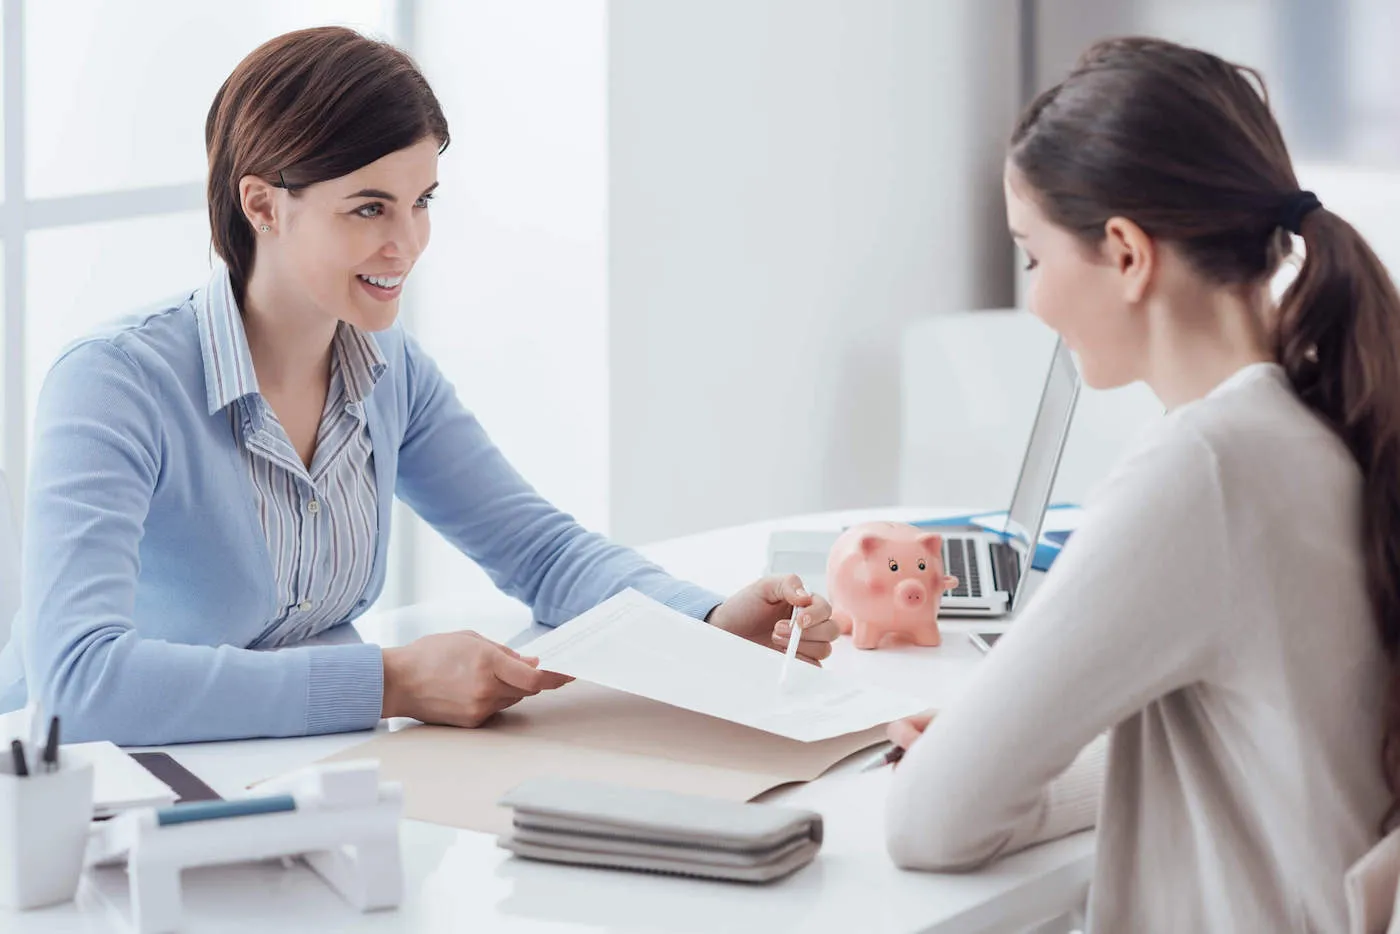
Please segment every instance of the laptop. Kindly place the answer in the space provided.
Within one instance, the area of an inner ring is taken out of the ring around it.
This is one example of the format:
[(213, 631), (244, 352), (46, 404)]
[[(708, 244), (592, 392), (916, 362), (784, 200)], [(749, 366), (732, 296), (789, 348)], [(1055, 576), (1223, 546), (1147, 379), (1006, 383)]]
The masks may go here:
[[(946, 571), (959, 579), (959, 587), (945, 594), (940, 611), (941, 616), (998, 617), (1015, 613), (1041, 531), (1080, 389), (1077, 366), (1063, 342), (1057, 340), (1013, 495), (1001, 531), (977, 526), (932, 527), (944, 536), (943, 555)], [(777, 531), (769, 539), (768, 574), (797, 573), (814, 592), (825, 593), (826, 556), (841, 532)]]

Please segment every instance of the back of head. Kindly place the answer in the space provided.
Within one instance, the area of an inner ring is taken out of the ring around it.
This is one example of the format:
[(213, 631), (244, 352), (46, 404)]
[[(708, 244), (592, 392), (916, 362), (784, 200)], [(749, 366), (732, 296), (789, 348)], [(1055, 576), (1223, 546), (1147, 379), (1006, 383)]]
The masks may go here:
[(228, 266), (235, 294), (241, 302), (254, 260), (254, 233), (239, 203), (239, 180), (251, 174), (291, 190), (347, 175), (389, 154), (431, 137), (444, 149), (450, 140), (446, 119), (433, 92), (409, 56), (397, 48), (342, 27), (320, 27), (288, 33), (262, 44), (240, 63), (218, 91), (207, 115), (205, 134), (209, 163), (208, 200), (214, 249)]
[[(1284, 295), (1272, 323), (1274, 351), (1299, 397), (1337, 431), (1361, 466), (1365, 479), (1363, 529), (1368, 585), (1380, 635), (1393, 664), (1381, 760), (1393, 796), (1400, 793), (1400, 669), (1395, 666), (1400, 637), (1400, 296), (1384, 267), (1356, 230), (1301, 191), (1259, 73), (1204, 52), (1153, 39), (1132, 38), (1104, 41), (1088, 50), (1065, 81), (1041, 94), (1025, 111), (1012, 136), (1009, 162), (1047, 218), (1096, 246), (1110, 217), (1128, 217), (1155, 239), (1173, 244), (1204, 279), (1229, 287), (1264, 285), (1291, 249), (1290, 231), (1301, 234), (1306, 250), (1301, 270)], [(1394, 804), (1382, 825), (1390, 826), (1400, 812)]]

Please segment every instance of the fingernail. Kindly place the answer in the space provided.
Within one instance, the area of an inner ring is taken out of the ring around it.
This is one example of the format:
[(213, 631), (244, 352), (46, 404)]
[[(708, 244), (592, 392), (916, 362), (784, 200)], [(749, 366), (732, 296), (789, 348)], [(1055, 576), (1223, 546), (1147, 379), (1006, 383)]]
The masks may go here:
[(788, 636), (791, 632), (791, 624), (787, 621), (782, 621), (777, 624), (776, 631), (779, 636)]
[(809, 596), (808, 590), (800, 586), (794, 591), (797, 596), (805, 598), (805, 597)]
[(810, 615), (806, 613), (802, 613), (797, 617), (798, 623), (801, 628), (806, 629), (811, 623)]

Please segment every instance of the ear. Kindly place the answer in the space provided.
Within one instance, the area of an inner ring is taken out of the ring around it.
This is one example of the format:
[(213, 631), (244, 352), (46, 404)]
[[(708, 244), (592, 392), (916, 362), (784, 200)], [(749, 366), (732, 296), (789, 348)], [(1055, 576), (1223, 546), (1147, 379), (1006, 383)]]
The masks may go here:
[(867, 532), (861, 535), (858, 541), (858, 546), (861, 554), (867, 557), (873, 554), (884, 540), (876, 534)]
[(943, 539), (940, 533), (928, 533), (917, 536), (916, 542), (928, 550), (930, 554), (940, 556), (941, 558)]
[(264, 224), (276, 230), (278, 219), (276, 190), (269, 182), (255, 175), (245, 175), (239, 181), (240, 205), (245, 216), (256, 232)]
[(1105, 223), (1105, 237), (1102, 247), (1108, 260), (1122, 277), (1123, 299), (1130, 304), (1140, 304), (1150, 287), (1156, 266), (1156, 243), (1135, 222), (1123, 217), (1114, 216)]

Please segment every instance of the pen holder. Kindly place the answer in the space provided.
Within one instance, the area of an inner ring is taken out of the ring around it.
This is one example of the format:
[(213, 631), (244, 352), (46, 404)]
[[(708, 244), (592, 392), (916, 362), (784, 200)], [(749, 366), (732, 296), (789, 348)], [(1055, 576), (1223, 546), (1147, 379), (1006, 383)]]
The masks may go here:
[(93, 809), (93, 771), (90, 763), (76, 763), (51, 772), (40, 771), (25, 777), (0, 772), (0, 908), (30, 909), (67, 901), (74, 897), (80, 877)]

